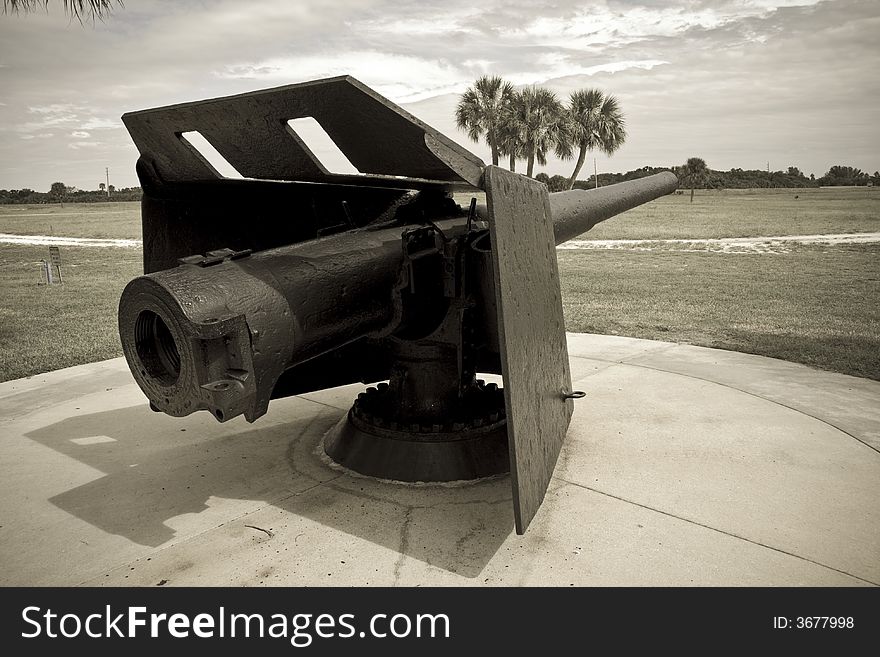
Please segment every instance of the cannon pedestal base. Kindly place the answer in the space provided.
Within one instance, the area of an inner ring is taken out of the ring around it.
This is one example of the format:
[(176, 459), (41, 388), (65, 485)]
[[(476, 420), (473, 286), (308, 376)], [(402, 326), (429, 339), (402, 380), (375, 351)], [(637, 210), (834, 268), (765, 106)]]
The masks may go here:
[(324, 451), (334, 461), (358, 473), (384, 479), (411, 482), (443, 482), (477, 479), (509, 472), (508, 436), (502, 391), (493, 384), (485, 385), (480, 381), (475, 383), (466, 400), (443, 424), (412, 422), (404, 423), (391, 419), (390, 411), (394, 406), (394, 396), (385, 383), (362, 394), (348, 414), (324, 439)]
[(481, 431), (463, 431), (455, 433), (411, 433), (399, 432), (398, 436), (379, 435), (365, 431), (354, 424), (350, 414), (324, 438), (324, 452), (337, 463), (360, 474), (385, 479), (410, 482), (443, 482), (477, 479), (509, 472), (509, 462), (506, 421), (502, 421)]

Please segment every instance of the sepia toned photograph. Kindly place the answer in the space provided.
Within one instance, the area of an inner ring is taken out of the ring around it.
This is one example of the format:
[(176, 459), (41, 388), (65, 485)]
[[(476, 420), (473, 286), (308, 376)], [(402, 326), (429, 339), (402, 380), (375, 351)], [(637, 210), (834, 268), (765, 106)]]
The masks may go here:
[[(0, 21), (0, 587), (179, 587), (770, 588), (851, 588), (880, 586), (880, 309), (880, 3), (864, 0), (722, 0), (338, 1), (4, 0)], [(453, 604), (427, 609), (389, 601), (388, 619), (335, 618), (336, 638), (449, 636)], [(79, 616), (60, 624), (20, 599), (10, 624), (24, 638), (89, 630)], [(764, 629), (814, 627), (842, 632), (869, 620), (828, 604), (820, 622), (776, 612)], [(180, 621), (195, 637), (255, 632), (257, 622), (222, 609), (209, 622)], [(164, 622), (131, 609), (123, 625), (144, 633)], [(278, 631), (296, 647), (297, 622), (287, 618)]]

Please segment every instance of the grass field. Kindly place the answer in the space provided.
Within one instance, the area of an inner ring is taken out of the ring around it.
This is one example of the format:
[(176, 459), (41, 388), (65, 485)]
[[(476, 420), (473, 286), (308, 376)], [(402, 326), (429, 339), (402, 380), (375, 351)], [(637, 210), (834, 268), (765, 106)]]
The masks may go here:
[(648, 239), (740, 237), (868, 232), (880, 232), (880, 189), (868, 188), (848, 189), (821, 188), (817, 189), (792, 189), (697, 191), (693, 203), (689, 203), (689, 194), (671, 195), (640, 207), (595, 227), (586, 237), (590, 239)]
[(566, 326), (571, 331), (619, 335), (687, 343), (770, 356), (852, 375), (880, 379), (880, 245), (851, 245), (826, 248), (805, 246), (784, 254), (732, 254), (668, 252), (558, 251)]
[(7, 380), (78, 364), (102, 360), (121, 355), (116, 325), (116, 315), (119, 296), (128, 280), (142, 273), (142, 258), (140, 249), (62, 247), (64, 285), (40, 285), (39, 261), (47, 258), (46, 247), (0, 245), (0, 380)]
[[(558, 251), (567, 330), (632, 336), (717, 347), (781, 358), (847, 374), (880, 379), (880, 245), (795, 246), (785, 253), (761, 254), (688, 253), (668, 251)], [(63, 247), (65, 286), (39, 286), (39, 261), (47, 257), (45, 247), (0, 245), (0, 381), (120, 355), (116, 326), (116, 302), (126, 282), (141, 272), (141, 254), (139, 249)], [(691, 206), (687, 194), (669, 196), (605, 222), (583, 237), (598, 239), (648, 239), (738, 237), (865, 232), (880, 232), (880, 189), (814, 189), (806, 190), (742, 190), (698, 192)], [(115, 238), (140, 238), (139, 203), (51, 206), (0, 206), (0, 233)]]
[(121, 239), (141, 239), (140, 203), (136, 202), (78, 203), (34, 205), (0, 205), (0, 233), (23, 235), (37, 235)]

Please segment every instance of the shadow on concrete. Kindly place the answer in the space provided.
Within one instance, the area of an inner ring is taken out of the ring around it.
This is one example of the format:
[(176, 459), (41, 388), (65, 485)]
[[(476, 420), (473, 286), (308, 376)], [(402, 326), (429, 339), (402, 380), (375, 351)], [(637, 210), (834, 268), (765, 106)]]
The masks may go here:
[[(460, 487), (392, 484), (351, 475), (329, 465), (319, 453), (319, 439), (341, 418), (343, 411), (292, 397), (284, 414), (292, 421), (257, 427), (235, 420), (222, 426), (203, 413), (180, 420), (151, 412), (146, 404), (72, 417), (26, 434), (31, 439), (101, 471), (104, 476), (50, 498), (52, 504), (106, 532), (123, 536), (141, 545), (157, 547), (178, 536), (173, 526), (182, 525), (180, 538), (210, 529), (230, 520), (229, 511), (211, 510), (225, 499), (260, 501), (466, 577), (476, 577), (512, 530), (509, 479), (505, 477)], [(236, 515), (260, 508), (258, 504), (236, 509)], [(178, 518), (186, 514), (202, 514), (202, 517)], [(352, 512), (339, 513), (340, 503)], [(478, 529), (480, 541), (471, 540)]]

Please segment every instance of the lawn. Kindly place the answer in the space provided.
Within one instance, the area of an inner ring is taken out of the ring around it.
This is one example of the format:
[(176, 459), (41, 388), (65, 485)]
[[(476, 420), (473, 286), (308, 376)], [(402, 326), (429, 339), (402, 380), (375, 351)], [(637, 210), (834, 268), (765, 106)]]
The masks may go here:
[(126, 238), (141, 239), (140, 202), (108, 202), (106, 203), (81, 203), (22, 205), (0, 205), (0, 233), (6, 233), (22, 235), (45, 235), (56, 236), (121, 239)]
[(880, 245), (852, 245), (829, 247), (805, 246), (780, 254), (736, 254), (633, 251), (557, 251), (566, 324), (569, 331), (620, 335), (694, 344), (769, 356), (857, 376), (880, 379)]
[(116, 327), (116, 316), (119, 296), (127, 281), (143, 272), (141, 249), (61, 247), (64, 285), (40, 285), (40, 260), (49, 258), (45, 247), (0, 245), (0, 381), (118, 356), (122, 354)]
[[(794, 246), (787, 253), (735, 254), (616, 250), (558, 251), (567, 330), (623, 335), (724, 348), (781, 358), (847, 374), (880, 379), (880, 244), (835, 246)], [(121, 355), (116, 328), (116, 307), (124, 283), (141, 272), (140, 249), (62, 247), (65, 285), (48, 287), (39, 284), (39, 261), (48, 257), (45, 247), (0, 245), (0, 381)], [(651, 239), (766, 236), (793, 234), (880, 232), (880, 189), (814, 189), (806, 190), (762, 190), (698, 191), (692, 205), (687, 194), (668, 196), (599, 225), (584, 237), (599, 239)], [(0, 233), (117, 238), (140, 238), (139, 203), (0, 206)], [(456, 197), (465, 206), (467, 197)]]
[(693, 203), (689, 202), (689, 192), (667, 196), (598, 225), (584, 237), (591, 239), (638, 239), (711, 238), (880, 232), (880, 188), (815, 188), (811, 189), (791, 189), (696, 191)]

